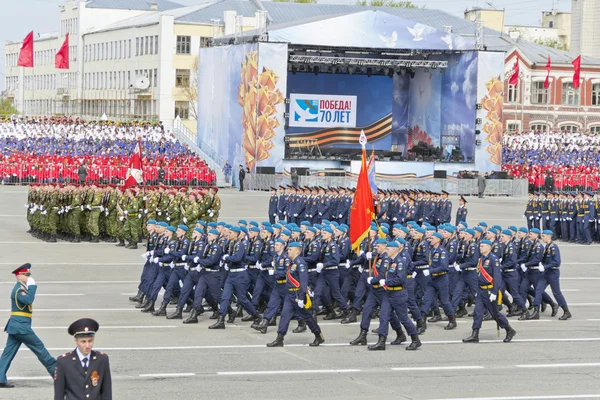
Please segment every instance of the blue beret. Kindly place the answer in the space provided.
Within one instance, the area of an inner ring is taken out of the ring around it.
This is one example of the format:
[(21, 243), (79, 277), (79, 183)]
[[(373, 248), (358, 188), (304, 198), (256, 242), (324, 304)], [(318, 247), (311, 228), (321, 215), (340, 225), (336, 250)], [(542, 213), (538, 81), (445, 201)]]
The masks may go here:
[(426, 232), (426, 230), (425, 229), (421, 227), (418, 227), (414, 229), (416, 230), (416, 231), (420, 233), (425, 234)]
[(419, 225), (414, 221), (409, 221), (407, 224), (412, 226), (417, 225)]
[(344, 227), (347, 231), (349, 228), (350, 227), (346, 224), (340, 224), (340, 227)]
[(525, 227), (521, 227), (517, 230), (520, 232), (524, 233), (528, 233), (528, 229)]
[(298, 227), (293, 227), (291, 230), (291, 232), (301, 233), (301, 229)]
[(468, 228), (468, 223), (466, 221), (462, 221), (457, 225), (462, 225), (463, 227)]
[(488, 225), (486, 222), (481, 222), (480, 221), (479, 226), (486, 227), (487, 229)]
[(370, 229), (370, 230), (374, 230), (377, 231), (378, 229), (377, 224), (373, 222), (372, 224), (371, 222)]
[(473, 236), (475, 235), (475, 233), (474, 229), (471, 229), (469, 228), (465, 230), (465, 233), (469, 234)]
[(167, 229), (167, 230), (172, 232), (176, 232), (176, 228), (172, 226), (168, 226)]
[(231, 226), (233, 227), (229, 228), (232, 232), (239, 233), (241, 232), (241, 229), (239, 227)]
[(401, 226), (399, 229), (404, 232), (404, 233), (409, 234), (409, 229), (407, 227)]
[(508, 230), (503, 230), (502, 233), (503, 235), (512, 236), (512, 231), (507, 229)]
[(539, 229), (537, 228), (532, 228), (530, 231), (530, 233), (538, 234), (539, 235), (541, 233)]
[(404, 225), (398, 224), (394, 224), (393, 227), (393, 229), (399, 229), (401, 230), (403, 226)]
[(306, 230), (313, 233), (317, 233), (317, 229), (313, 227), (308, 227)]
[(334, 233), (333, 229), (331, 227), (327, 226), (322, 229), (323, 232), (326, 232), (332, 234)]
[(181, 225), (183, 224), (179, 225), (178, 224), (177, 228), (187, 232), (188, 231), (188, 227), (185, 225)]
[(270, 222), (266, 221), (264, 222), (262, 222), (261, 225), (266, 226), (271, 226), (272, 224)]
[(249, 224), (249, 225), (254, 227), (258, 227), (260, 225), (255, 221), (251, 221)]
[(518, 230), (516, 226), (509, 226), (508, 229), (514, 232), (517, 232)]
[(389, 232), (388, 228), (387, 228), (383, 226), (380, 228), (383, 233), (387, 235), (389, 234)]
[(260, 229), (258, 227), (252, 226), (249, 230), (249, 231), (254, 232), (260, 232)]
[(271, 233), (273, 233), (274, 232), (272, 227), (270, 226), (265, 226), (263, 229), (268, 232)]
[(388, 230), (390, 227), (391, 226), (387, 223), (381, 223), (380, 225), (387, 228)]
[(273, 228), (276, 229), (280, 229), (280, 230), (282, 229), (282, 225), (277, 223), (277, 224), (272, 225)]
[(456, 229), (455, 228), (453, 225), (447, 224), (446, 224), (443, 229), (444, 230), (450, 233), (454, 233)]
[(302, 244), (298, 242), (292, 242), (288, 244), (288, 248), (302, 248)]
[(543, 230), (542, 234), (547, 235), (553, 235), (553, 232), (550, 230)]
[(234, 225), (226, 224), (225, 223), (224, 228), (231, 230), (231, 229), (233, 226)]
[(478, 232), (483, 233), (483, 228), (481, 226), (477, 226), (473, 228), (473, 230)]
[(315, 224), (314, 227), (315, 229), (320, 230), (322, 229), (322, 226), (319, 224)]
[(311, 223), (308, 221), (302, 221), (300, 225), (303, 226), (307, 226), (307, 227), (311, 226)]
[(226, 226), (229, 224), (227, 224), (223, 221), (221, 221), (217, 223), (216, 226)]
[(281, 235), (291, 236), (291, 231), (287, 229), (283, 229), (281, 232)]
[(434, 237), (439, 238), (437, 239), (443, 240), (443, 235), (442, 237), (441, 233), (437, 232), (435, 232), (430, 236)]
[(157, 221), (153, 220), (148, 220), (147, 223), (147, 225), (156, 225), (157, 223)]
[(248, 230), (247, 227), (243, 226), (240, 226), (239, 229), (246, 234), (248, 234)]
[(297, 227), (299, 226), (295, 223), (291, 223), (287, 225), (289, 226), (287, 227)]
[(204, 221), (200, 220), (195, 223), (201, 225), (204, 227), (208, 224)]
[(502, 231), (502, 227), (499, 225), (494, 225), (493, 224), (492, 229), (495, 229), (499, 231)]
[(323, 225), (330, 224), (330, 221), (325, 219), (323, 219), (322, 222)]
[(275, 243), (285, 244), (283, 245), (287, 244), (286, 243), (283, 239), (279, 238), (275, 240)]
[(211, 228), (215, 228), (219, 225), (215, 222), (209, 222), (207, 226)]
[(247, 225), (247, 221), (243, 220), (239, 220), (238, 223), (239, 224)]
[(205, 233), (203, 229), (198, 227), (197, 227), (193, 229), (195, 230), (193, 231), (199, 232), (197, 233), (203, 234)]
[(425, 221), (425, 222), (422, 223), (422, 226), (429, 227), (433, 226), (429, 223)]
[(349, 230), (345, 227), (340, 225), (337, 229), (338, 230), (344, 233), (347, 233), (348, 231)]
[(487, 231), (496, 235), (497, 235), (501, 232), (497, 229), (493, 228), (492, 228)]
[(162, 227), (167, 228), (169, 226), (168, 223), (167, 223), (163, 221), (161, 222), (159, 222), (158, 225)]
[(483, 240), (479, 243), (482, 244), (483, 244), (487, 245), (492, 246), (492, 242), (491, 241), (486, 239), (487, 240)]
[(331, 225), (337, 228), (338, 226), (339, 228), (339, 224), (338, 223), (334, 221), (335, 222), (331, 222)]
[(293, 228), (294, 224), (290, 224), (292, 223), (284, 225), (284, 228), (288, 230), (292, 230), (290, 229)]
[(375, 242), (376, 245), (383, 244), (383, 245), (387, 245), (387, 240), (382, 238), (378, 239)]
[(395, 242), (400, 243), (398, 244), (406, 245), (406, 240), (402, 238), (399, 238), (395, 239)]
[(436, 228), (433, 226), (428, 226), (427, 229), (427, 231), (436, 231)]
[(397, 247), (399, 247), (399, 243), (395, 241), (391, 241), (387, 243), (387, 247), (399, 248)]

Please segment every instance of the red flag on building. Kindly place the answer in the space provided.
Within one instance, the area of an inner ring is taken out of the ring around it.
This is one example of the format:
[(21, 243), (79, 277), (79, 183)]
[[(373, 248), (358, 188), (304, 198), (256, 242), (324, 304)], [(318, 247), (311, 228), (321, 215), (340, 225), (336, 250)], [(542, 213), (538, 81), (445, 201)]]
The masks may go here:
[(580, 72), (581, 56), (578, 56), (572, 63), (574, 67), (573, 82), (573, 88), (579, 88), (580, 86)]
[(19, 56), (17, 66), (28, 67), (34, 67), (34, 60), (33, 47), (34, 43), (33, 36), (34, 32), (32, 30), (24, 39), (21, 47)]
[(519, 65), (518, 56), (517, 59), (513, 68), (513, 73), (510, 78), (509, 83), (511, 85), (517, 86), (518, 85), (519, 77)]
[(546, 66), (547, 72), (547, 76), (544, 83), (544, 88), (546, 88), (546, 90), (549, 86), (549, 80), (551, 68), (551, 61), (550, 56), (548, 56), (548, 60)]
[(55, 67), (58, 69), (69, 69), (69, 36), (70, 35), (66, 34), (65, 40), (61, 47), (58, 51), (55, 56)]
[(139, 140), (135, 149), (130, 159), (129, 166), (127, 172), (126, 177), (123, 188), (124, 189), (143, 183), (142, 157), (142, 152), (141, 143)]
[(357, 251), (363, 239), (368, 236), (372, 219), (374, 214), (374, 210), (372, 194), (368, 174), (366, 160), (366, 137), (362, 131), (360, 141), (362, 145), (362, 161), (355, 194), (350, 211), (350, 240), (353, 250)]

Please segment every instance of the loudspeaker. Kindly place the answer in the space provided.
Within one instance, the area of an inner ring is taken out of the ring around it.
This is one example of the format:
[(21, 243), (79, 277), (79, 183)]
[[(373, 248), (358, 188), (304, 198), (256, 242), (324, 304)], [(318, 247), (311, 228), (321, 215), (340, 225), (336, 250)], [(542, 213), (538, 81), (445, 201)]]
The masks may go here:
[(498, 180), (499, 179), (508, 179), (508, 172), (504, 171), (497, 171), (495, 174)]
[(447, 171), (445, 170), (434, 170), (434, 174), (433, 177), (439, 179), (445, 179), (447, 176)]
[(275, 167), (256, 167), (256, 173), (259, 174), (274, 175), (275, 173)]
[(309, 174), (309, 168), (299, 167), (295, 167), (290, 169), (293, 171), (295, 170), (299, 176), (308, 176)]

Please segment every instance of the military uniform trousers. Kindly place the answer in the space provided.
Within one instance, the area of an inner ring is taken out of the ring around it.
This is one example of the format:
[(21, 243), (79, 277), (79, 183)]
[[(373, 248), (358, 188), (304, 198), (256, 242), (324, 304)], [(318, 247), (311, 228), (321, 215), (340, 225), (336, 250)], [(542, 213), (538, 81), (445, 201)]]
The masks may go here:
[(370, 291), (370, 286), (367, 282), (368, 276), (368, 271), (364, 271), (359, 274), (358, 281), (357, 281), (354, 293), (354, 299), (352, 305), (352, 309), (356, 310), (357, 312), (360, 311), (363, 304), (363, 301)]
[(259, 269), (254, 266), (256, 265), (251, 265), (253, 266), (248, 266), (247, 272), (249, 280), (248, 293), (253, 293), (255, 285), (259, 275), (260, 271)]
[[(373, 313), (377, 307), (382, 305), (384, 296), (386, 296), (384, 289), (378, 285), (372, 287), (367, 296), (363, 309), (360, 326), (362, 330), (368, 331), (370, 326), (371, 321), (371, 317)], [(392, 313), (389, 323), (391, 324), (393, 330), (397, 330), (401, 328), (400, 322), (397, 317), (395, 313)], [(381, 308), (380, 310), (380, 316), (381, 314)]]
[(407, 278), (405, 290), (403, 290), (407, 292), (407, 307), (415, 321), (418, 321), (422, 319), (422, 315), (416, 301), (415, 292), (416, 280), (412, 278), (412, 274), (408, 274)]
[(327, 306), (331, 306), (331, 301), (327, 295), (326, 290), (328, 285), (331, 292), (331, 296), (337, 301), (339, 307), (343, 310), (347, 310), (348, 308), (347, 302), (341, 293), (339, 281), (340, 281), (338, 268), (337, 266), (332, 269), (323, 269), (318, 277), (315, 292), (315, 297), (313, 301), (313, 309), (318, 310), (321, 301)]
[(468, 270), (464, 269), (460, 272), (460, 275), (453, 290), (452, 301), (452, 306), (455, 310), (459, 305), (464, 303), (467, 300), (469, 293), (476, 294), (478, 289), (478, 279), (475, 267)]
[(285, 335), (287, 332), (292, 318), (295, 317), (299, 321), (305, 321), (307, 326), (313, 334), (317, 335), (321, 333), (321, 330), (311, 313), (303, 307), (301, 308), (297, 303), (297, 291), (292, 291), (286, 290), (289, 292), (285, 295), (280, 320), (277, 331), (278, 334)]
[(430, 276), (428, 277), (424, 276), (421, 268), (418, 267), (414, 270), (417, 272), (417, 276), (415, 277), (416, 283), (414, 290), (415, 298), (424, 301), (424, 297), (428, 284), (428, 283), (431, 278)]
[(509, 292), (513, 299), (513, 303), (517, 304), (521, 309), (525, 308), (525, 303), (523, 298), (520, 292), (520, 280), (518, 272), (515, 270), (508, 272), (504, 270), (502, 272), (502, 284), (500, 290), (504, 296), (505, 290)]
[(540, 306), (543, 296), (548, 285), (551, 287), (552, 293), (557, 302), (560, 307), (567, 307), (567, 303), (561, 291), (560, 286), (560, 270), (557, 266), (556, 268), (550, 268), (541, 273), (538, 280), (535, 293), (534, 306), (536, 307)]
[(569, 240), (575, 242), (577, 239), (577, 225), (576, 218), (572, 218), (570, 222), (569, 220)]
[[(203, 269), (198, 273), (197, 281), (194, 292), (193, 308), (197, 310), (201, 310), (203, 298), (206, 298), (207, 302), (212, 306), (213, 310), (218, 310), (218, 306), (221, 299), (221, 280), (222, 278), (219, 270), (207, 269)], [(180, 297), (180, 303), (182, 300), (182, 296), (184, 299), (181, 306), (182, 308), (187, 296), (185, 295), (186, 285), (184, 281), (184, 288), (182, 288), (182, 293)]]
[(139, 288), (145, 295), (149, 294), (152, 288), (153, 284), (156, 280), (160, 268), (157, 263), (155, 263), (148, 261), (144, 266), (142, 273), (141, 280)]
[(275, 283), (274, 276), (270, 276), (266, 270), (259, 272), (252, 293), (252, 303), (255, 308), (260, 304), (261, 299), (268, 303), (269, 299), (269, 296), (273, 290)]
[(6, 374), (21, 345), (24, 344), (34, 353), (48, 372), (50, 376), (53, 376), (55, 368), (56, 361), (49, 353), (42, 342), (34, 332), (30, 334), (9, 334), (7, 340), (6, 344), (1, 357), (0, 358), (0, 383), (7, 383), (7, 378)]
[(159, 293), (162, 287), (166, 285), (169, 281), (172, 270), (167, 263), (163, 265), (159, 265), (159, 269), (158, 274), (155, 280), (152, 284), (150, 291), (148, 294), (149, 300), (156, 301)]
[(382, 303), (380, 307), (380, 319), (379, 334), (386, 337), (388, 336), (388, 330), (393, 313), (394, 313), (406, 330), (407, 334), (411, 336), (417, 334), (416, 327), (409, 317), (407, 309), (408, 295), (407, 289), (393, 290), (397, 288), (388, 288), (382, 297)]
[[(528, 268), (527, 272), (522, 276), (520, 288), (520, 293), (522, 298), (525, 299), (528, 293), (529, 294), (535, 297), (536, 293), (539, 279), (542, 274), (538, 269), (534, 269)], [(547, 304), (552, 304), (553, 300), (547, 293), (543, 292), (542, 297), (542, 301)], [(533, 285), (533, 289), (531, 288)]]
[(361, 274), (358, 270), (358, 265), (356, 268), (352, 267), (349, 269), (347, 269), (341, 286), (341, 294), (344, 299), (354, 301), (356, 291), (355, 290), (359, 280)]
[(144, 263), (143, 269), (140, 278), (140, 283), (138, 286), (138, 290), (145, 294), (147, 292), (144, 292), (143, 288), (152, 265), (152, 263), (148, 260)]
[(163, 297), (163, 304), (168, 304), (173, 297), (174, 296), (178, 296), (181, 290), (180, 282), (183, 283), (188, 272), (184, 269), (185, 263), (176, 264), (172, 269)]
[(219, 309), (220, 316), (224, 317), (227, 313), (231, 303), (232, 297), (235, 293), (238, 301), (238, 305), (242, 306), (245, 311), (252, 315), (256, 313), (256, 310), (248, 298), (248, 293), (249, 279), (247, 271), (240, 266), (241, 271), (234, 271), (239, 268), (230, 269), (230, 270), (224, 284), (220, 304), (220, 311)]
[(490, 294), (489, 290), (479, 287), (475, 299), (475, 304), (474, 317), (473, 322), (472, 329), (480, 329), (482, 325), (483, 317), (486, 310), (488, 311), (497, 322), (502, 329), (506, 328), (509, 324), (507, 318), (502, 314), (498, 312), (497, 307), (497, 301), (492, 302), (489, 298)]
[(444, 275), (432, 276), (429, 282), (426, 290), (422, 310), (421, 308), (422, 314), (427, 314), (432, 307), (437, 306), (438, 295), (445, 313), (449, 317), (454, 315), (454, 309), (449, 299), (449, 278), (446, 272), (442, 274)]
[(286, 297), (288, 293), (287, 287), (285, 282), (281, 283), (276, 283), (275, 286), (270, 294), (269, 300), (266, 311), (264, 313), (263, 317), (268, 320), (269, 320), (276, 316)]

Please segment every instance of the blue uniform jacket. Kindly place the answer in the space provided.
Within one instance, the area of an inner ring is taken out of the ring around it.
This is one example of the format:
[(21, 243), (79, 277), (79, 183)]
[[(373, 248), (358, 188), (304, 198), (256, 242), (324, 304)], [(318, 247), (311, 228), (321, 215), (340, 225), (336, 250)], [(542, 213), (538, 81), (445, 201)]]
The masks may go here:
[(444, 246), (448, 255), (448, 261), (449, 265), (450, 265), (454, 264), (457, 260), (458, 250), (458, 240), (454, 237), (444, 244)]
[(448, 258), (448, 254), (445, 248), (441, 244), (436, 248), (434, 247), (430, 247), (429, 252), (429, 261), (430, 275), (434, 276), (448, 272), (448, 265), (449, 267)]
[(537, 267), (542, 260), (544, 250), (542, 243), (537, 239), (531, 246), (527, 260), (524, 263), (526, 267)]
[(345, 263), (348, 259), (350, 255), (350, 247), (351, 247), (349, 238), (346, 236), (341, 236), (338, 241), (339, 253), (339, 262), (341, 263)]
[(517, 253), (514, 247), (513, 243), (510, 242), (504, 246), (503, 251), (501, 265), (502, 270), (515, 269), (517, 266)]
[(457, 225), (461, 222), (466, 222), (468, 211), (466, 207), (464, 206), (459, 206), (456, 213), (456, 221), (455, 225)]
[(324, 243), (323, 242), (324, 246), (321, 252), (321, 257), (324, 268), (335, 266), (338, 266), (340, 262), (340, 252), (336, 243), (333, 239)]
[(245, 257), (245, 261), (246, 265), (255, 265), (260, 259), (262, 252), (263, 244), (262, 240), (257, 238), (250, 243), (248, 247), (248, 251)]
[(542, 264), (546, 269), (551, 268), (556, 268), (560, 267), (561, 263), (561, 259), (560, 252), (558, 247), (555, 243), (551, 242), (551, 243), (547, 245), (544, 251), (542, 259)]
[(268, 211), (269, 216), (276, 216), (278, 213), (278, 197), (277, 195), (273, 195), (270, 197)]
[[(172, 254), (176, 251), (178, 244), (178, 240), (173, 238), (167, 242), (165, 246), (162, 250), (161, 254), (158, 258), (159, 263), (163, 263), (163, 264), (172, 262), (174, 259), (174, 255)], [(169, 254), (166, 254), (165, 251), (168, 246), (169, 250)]]
[(244, 261), (247, 249), (247, 241), (238, 239), (233, 242), (230, 250), (229, 256), (226, 261), (231, 269), (244, 268)]
[[(34, 301), (37, 288), (37, 285), (32, 285), (28, 287), (25, 285), (17, 282), (11, 293), (11, 315), (5, 327), (4, 331), (10, 334), (32, 334), (34, 333), (31, 327), (32, 321), (32, 305)], [(16, 313), (19, 313), (23, 315), (17, 315)]]
[(321, 255), (321, 245), (320, 240), (315, 238), (306, 245), (303, 258), (308, 268), (312, 268), (319, 262)]
[(427, 258), (429, 250), (429, 243), (423, 239), (418, 242), (415, 246), (415, 248), (413, 252), (413, 256), (412, 261), (409, 268), (409, 273), (412, 273), (416, 267), (426, 265), (429, 263)]
[(294, 259), (289, 261), (289, 267), (286, 268), (286, 284), (288, 289), (298, 288), (297, 292), (296, 290), (298, 300), (305, 300), (306, 294), (306, 290), (309, 282), (308, 275), (308, 269), (302, 257), (299, 256)]
[(260, 262), (263, 267), (267, 267), (271, 265), (271, 264), (274, 259), (275, 254), (274, 245), (274, 240), (270, 239), (265, 243), (263, 243), (262, 252), (261, 250), (260, 258)]
[(287, 270), (290, 264), (290, 259), (285, 255), (285, 251), (281, 254), (275, 254), (275, 269), (274, 276), (276, 280), (285, 280), (286, 276)]
[(394, 258), (390, 259), (389, 266), (385, 276), (385, 283), (387, 287), (394, 287), (401, 286), (405, 287), (407, 278), (407, 259), (402, 256), (402, 253), (398, 253)]
[[(500, 266), (500, 263), (497, 257), (490, 252), (487, 256), (482, 256), (479, 261), (478, 270), (478, 284), (481, 286), (487, 286), (491, 284), (493, 285), (493, 288), (487, 290), (492, 294), (498, 295), (497, 294), (502, 282), (502, 278)], [(485, 277), (481, 270), (484, 269), (491, 278), (492, 276), (492, 282), (489, 282)]]

